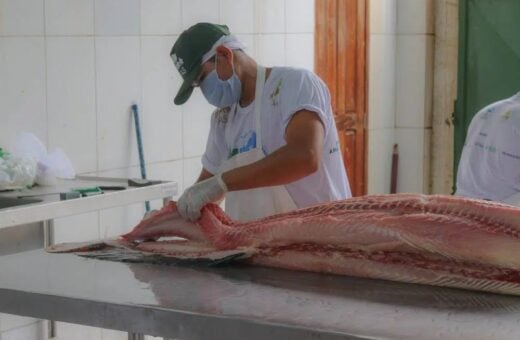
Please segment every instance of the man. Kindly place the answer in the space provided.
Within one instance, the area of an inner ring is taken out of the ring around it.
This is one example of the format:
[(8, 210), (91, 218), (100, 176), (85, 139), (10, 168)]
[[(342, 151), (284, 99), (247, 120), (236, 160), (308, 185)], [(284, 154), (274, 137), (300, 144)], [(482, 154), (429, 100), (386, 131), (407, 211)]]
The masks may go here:
[(187, 101), (195, 87), (199, 87), (209, 103), (217, 107), (211, 118), (211, 126), (205, 153), (202, 159), (203, 169), (196, 184), (188, 188), (179, 199), (178, 208), (181, 215), (192, 221), (199, 218), (201, 208), (207, 203), (217, 201), (226, 195), (226, 212), (233, 218), (244, 221), (305, 207), (323, 202), (348, 198), (351, 194), (342, 158), (338, 146), (338, 137), (331, 109), (330, 96), (326, 86), (316, 75), (306, 70), (283, 67), (263, 68), (243, 51), (244, 45), (229, 33), (227, 26), (208, 23), (199, 23), (182, 32), (169, 53), (177, 69), (183, 78), (183, 83), (174, 101), (179, 106)]
[(512, 97), (492, 104), (479, 111), (471, 121), (459, 165), (457, 177), (457, 190), (456, 195), (501, 202), (520, 206), (520, 92)]

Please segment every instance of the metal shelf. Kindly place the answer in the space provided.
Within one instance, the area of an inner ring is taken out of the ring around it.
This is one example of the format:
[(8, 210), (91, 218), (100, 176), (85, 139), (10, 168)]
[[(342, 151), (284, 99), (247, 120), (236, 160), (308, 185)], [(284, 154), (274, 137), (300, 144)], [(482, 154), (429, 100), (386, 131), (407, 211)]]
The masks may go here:
[[(177, 182), (162, 182), (142, 187), (127, 187), (127, 179), (115, 178), (91, 177), (83, 176), (73, 180), (59, 180), (57, 186), (39, 187), (30, 190), (0, 193), (0, 196), (9, 197), (36, 195), (42, 202), (0, 209), (0, 229), (17, 225), (32, 223), (104, 209), (157, 199), (171, 197), (177, 194)], [(68, 200), (60, 201), (58, 193), (68, 191), (73, 188), (88, 187), (94, 186), (126, 186), (125, 190), (106, 192), (104, 194)]]

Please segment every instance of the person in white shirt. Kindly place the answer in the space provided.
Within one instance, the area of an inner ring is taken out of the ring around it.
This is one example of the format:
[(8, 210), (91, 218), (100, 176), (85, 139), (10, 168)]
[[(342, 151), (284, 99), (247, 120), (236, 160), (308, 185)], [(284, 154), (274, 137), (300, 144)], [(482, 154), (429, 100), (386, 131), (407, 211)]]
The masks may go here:
[(457, 190), (455, 195), (494, 201), (520, 206), (520, 92), (513, 97), (493, 103), (480, 111), (475, 115), (470, 124), (459, 164), (457, 176)]
[(330, 94), (324, 82), (312, 72), (302, 69), (283, 67), (263, 68), (244, 52), (244, 45), (228, 31), (227, 26), (208, 23), (199, 23), (184, 31), (175, 42), (170, 55), (183, 79), (183, 83), (174, 101), (179, 106), (187, 101), (195, 87), (199, 87), (207, 101), (217, 108), (211, 118), (211, 126), (205, 153), (202, 158), (203, 169), (196, 184), (186, 189), (177, 203), (179, 212), (185, 219), (194, 220), (199, 218), (201, 209), (206, 203), (218, 201), (225, 195), (226, 201), (225, 208), (230, 217), (243, 221), (250, 220), (330, 201), (350, 198), (351, 193), (339, 145), (338, 136), (332, 112)]

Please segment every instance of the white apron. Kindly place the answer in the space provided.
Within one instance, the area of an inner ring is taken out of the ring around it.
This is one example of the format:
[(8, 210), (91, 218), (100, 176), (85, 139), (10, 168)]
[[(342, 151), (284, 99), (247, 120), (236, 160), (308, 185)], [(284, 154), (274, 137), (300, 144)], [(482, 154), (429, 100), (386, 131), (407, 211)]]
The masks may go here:
[[(288, 192), (284, 185), (229, 192), (225, 196), (225, 212), (234, 219), (242, 221), (248, 221), (272, 215), (297, 209), (296, 204)], [(240, 153), (223, 162), (220, 168), (221, 173), (256, 162), (265, 157), (262, 147), (262, 139), (260, 118), (261, 112), (262, 95), (265, 82), (266, 71), (264, 67), (258, 66), (255, 93), (255, 102), (254, 106), (256, 141), (256, 147), (246, 152)], [(226, 141), (228, 146), (232, 145), (232, 139), (230, 135), (230, 124), (227, 124), (225, 131)]]

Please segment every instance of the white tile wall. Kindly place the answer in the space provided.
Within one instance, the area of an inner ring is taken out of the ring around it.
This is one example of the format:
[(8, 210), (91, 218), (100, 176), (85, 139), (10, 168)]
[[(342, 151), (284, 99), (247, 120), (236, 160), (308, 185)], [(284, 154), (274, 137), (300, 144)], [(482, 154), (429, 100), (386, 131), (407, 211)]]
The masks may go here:
[(183, 157), (188, 158), (196, 156), (201, 156), (205, 150), (207, 138), (209, 132), (211, 115), (214, 110), (214, 107), (207, 103), (199, 89), (195, 89), (190, 98), (182, 107), (183, 123)]
[(182, 30), (181, 0), (141, 0), (141, 33), (144, 35), (163, 35), (180, 34)]
[(369, 150), (368, 155), (368, 194), (385, 193), (389, 193), (391, 181), (391, 173), (392, 155), (395, 138), (394, 128), (385, 128), (383, 129), (370, 129), (368, 132), (368, 146)]
[(312, 71), (314, 68), (314, 34), (310, 33), (300, 33), (298, 34), (287, 34), (285, 43), (286, 45), (286, 65), (294, 67), (301, 67)]
[(431, 100), (433, 75), (432, 72), (432, 64), (433, 37), (425, 35), (400, 35), (397, 39), (397, 62), (396, 67), (398, 71), (396, 75), (396, 126), (401, 127), (431, 127)]
[(47, 140), (46, 96), (45, 85), (45, 65), (44, 38), (4, 38), (0, 37), (0, 101), (2, 105), (0, 109), (0, 114), (2, 121), (0, 125), (0, 144), (9, 147), (13, 142), (18, 132), (27, 131), (33, 133), (46, 144)]
[(99, 213), (100, 233), (99, 238), (113, 238), (130, 231), (143, 217), (144, 213), (145, 213), (144, 204), (132, 204), (134, 205), (113, 208), (100, 211)]
[(57, 322), (57, 340), (103, 340), (102, 336), (101, 329), (93, 327), (61, 322)]
[(397, 32), (400, 34), (431, 34), (434, 30), (434, 18), (431, 14), (433, 10), (434, 0), (397, 0), (398, 23), (397, 28)]
[(117, 331), (113, 330), (103, 329), (101, 331), (102, 335), (101, 339), (104, 340), (128, 340), (128, 333), (126, 332)]
[(54, 220), (55, 243), (70, 242), (81, 242), (99, 239), (99, 222), (98, 211), (89, 213), (60, 218)]
[(370, 34), (395, 34), (396, 30), (397, 14), (396, 0), (371, 0), (370, 3), (369, 20), (370, 18)]
[(259, 33), (285, 33), (285, 0), (255, 0), (256, 22), (256, 31)]
[(0, 35), (43, 35), (44, 31), (44, 0), (0, 0)]
[(314, 0), (285, 0), (285, 11), (286, 33), (314, 33)]
[(95, 33), (98, 35), (136, 35), (140, 34), (140, 0), (95, 0)]
[(369, 103), (368, 108), (369, 112), (368, 116), (370, 129), (394, 128), (395, 123), (395, 88), (396, 84), (395, 67), (396, 43), (396, 39), (394, 35), (385, 35), (373, 34), (370, 39), (369, 72)]
[(182, 28), (186, 29), (195, 24), (199, 22), (219, 23), (219, 1), (209, 0), (182, 0)]
[[(220, 21), (228, 26), (233, 34), (250, 34), (255, 32), (255, 23), (254, 0), (220, 0)], [(241, 13), (238, 16), (237, 13)]]
[(282, 66), (286, 65), (286, 46), (285, 41), (287, 36), (283, 34), (262, 34), (257, 36), (256, 37), (257, 41), (256, 46), (257, 62), (266, 66)]
[(46, 325), (42, 322), (37, 322), (23, 327), (14, 329), (1, 333), (1, 340), (40, 340), (46, 338)]
[(170, 58), (169, 53), (176, 37), (168, 36), (163, 37), (151, 36), (142, 38), (141, 42), (142, 64), (142, 92), (143, 100), (141, 120), (146, 162), (154, 162), (181, 159), (183, 155), (183, 141), (182, 137), (183, 125), (183, 117), (181, 107), (174, 105), (173, 99), (182, 80), (175, 68)]
[(48, 35), (92, 35), (94, 31), (94, 0), (45, 0), (45, 11), (46, 33)]
[[(140, 39), (136, 37), (101, 37), (96, 39), (96, 66), (98, 142), (98, 170), (105, 170), (125, 167), (138, 164), (135, 130), (130, 107), (134, 102), (140, 104), (141, 100), (140, 51)], [(147, 118), (141, 114), (141, 122)]]
[(33, 318), (23, 317), (17, 315), (7, 314), (0, 314), (0, 333), (3, 332), (31, 324), (35, 323), (39, 320)]
[(245, 53), (246, 53), (254, 59), (256, 60), (257, 59), (256, 46), (256, 35), (250, 34), (236, 34), (236, 37), (246, 46)]
[[(190, 158), (186, 160), (181, 160), (175, 161), (150, 164), (147, 169), (148, 177), (154, 179), (163, 180), (178, 181), (178, 189), (179, 193), (173, 198), (177, 199), (179, 197), (183, 190), (184, 175), (183, 171), (185, 162), (190, 162)], [(198, 162), (200, 167), (200, 157), (195, 158)], [(200, 173), (200, 168), (196, 174)]]
[(185, 159), (183, 163), (183, 187), (186, 188), (194, 184), (199, 176), (202, 169), (202, 165), (199, 157), (195, 158)]
[(94, 39), (90, 37), (50, 37), (46, 39), (47, 47), (47, 97), (49, 150), (58, 147), (62, 148), (71, 160), (77, 173), (96, 171), (96, 118), (95, 95), (95, 74)]
[(398, 182), (397, 187), (398, 192), (415, 192), (419, 193), (426, 192), (428, 184), (429, 158), (429, 142), (431, 134), (431, 130), (427, 130), (422, 128), (397, 128), (395, 134), (395, 141), (399, 146)]

